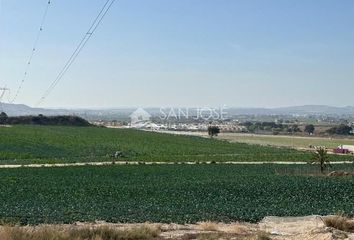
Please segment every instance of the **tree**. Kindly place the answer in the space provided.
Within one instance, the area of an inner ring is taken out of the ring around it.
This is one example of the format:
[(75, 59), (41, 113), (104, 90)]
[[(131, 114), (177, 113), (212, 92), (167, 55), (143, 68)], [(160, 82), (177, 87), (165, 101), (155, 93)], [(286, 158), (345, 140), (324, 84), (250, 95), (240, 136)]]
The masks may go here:
[(297, 124), (294, 124), (288, 127), (288, 133), (294, 133), (301, 132), (301, 130), (298, 126)]
[(313, 160), (320, 164), (320, 168), (322, 174), (324, 171), (327, 167), (331, 167), (329, 160), (328, 154), (326, 149), (321, 147), (321, 148), (316, 149), (316, 150), (313, 155)]
[(342, 124), (336, 127), (333, 127), (327, 130), (326, 132), (329, 134), (346, 135), (351, 135), (353, 130), (352, 127), (351, 127), (347, 125)]
[(8, 117), (6, 113), (5, 112), (1, 112), (0, 115), (0, 124), (6, 124)]
[(315, 126), (312, 124), (308, 124), (310, 125), (306, 125), (305, 128), (305, 132), (306, 132), (310, 135), (314, 134), (315, 130)]
[(208, 129), (208, 134), (210, 137), (217, 136), (220, 132), (220, 128), (217, 126), (209, 126)]

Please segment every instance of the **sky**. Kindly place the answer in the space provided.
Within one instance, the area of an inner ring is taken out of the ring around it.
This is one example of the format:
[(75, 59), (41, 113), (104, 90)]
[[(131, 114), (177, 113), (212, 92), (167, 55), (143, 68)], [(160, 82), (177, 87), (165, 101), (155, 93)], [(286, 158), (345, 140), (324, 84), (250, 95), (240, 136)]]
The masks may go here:
[[(223, 106), (234, 107), (274, 107), (313, 104), (340, 106), (354, 105), (354, 1), (350, 0), (144, 0), (117, 0), (75, 62), (56, 87), (40, 106), (76, 108), (83, 107), (187, 107)], [(43, 30), (25, 82), (16, 102), (34, 106), (57, 75), (84, 35), (106, 0), (52, 0)], [(13, 95), (19, 85), (48, 0), (0, 0), (0, 86), (7, 86)]]

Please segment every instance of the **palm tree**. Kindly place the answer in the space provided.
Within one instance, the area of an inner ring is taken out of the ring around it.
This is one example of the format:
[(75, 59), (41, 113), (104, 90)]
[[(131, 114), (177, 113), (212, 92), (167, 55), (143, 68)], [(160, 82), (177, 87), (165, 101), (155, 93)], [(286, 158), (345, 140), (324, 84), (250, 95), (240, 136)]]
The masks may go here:
[(319, 163), (320, 165), (321, 172), (322, 174), (327, 167), (331, 167), (329, 160), (328, 154), (326, 149), (322, 147), (318, 148), (317, 148), (313, 155), (313, 160)]

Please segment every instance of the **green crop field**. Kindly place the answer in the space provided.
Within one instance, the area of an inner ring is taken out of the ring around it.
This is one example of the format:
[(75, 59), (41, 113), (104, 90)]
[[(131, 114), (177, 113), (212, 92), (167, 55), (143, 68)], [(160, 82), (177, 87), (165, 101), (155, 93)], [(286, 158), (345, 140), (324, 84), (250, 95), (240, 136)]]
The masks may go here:
[[(52, 223), (70, 223), (76, 221), (85, 221), (104, 220), (112, 222), (177, 222), (182, 223), (206, 220), (223, 221), (234, 221), (238, 220), (256, 221), (268, 215), (285, 216), (300, 216), (314, 214), (332, 214), (343, 211), (350, 215), (354, 215), (354, 178), (348, 177), (321, 177), (289, 175), (277, 175), (276, 172), (295, 170), (319, 170), (315, 166), (253, 165), (208, 165), (204, 164), (192, 165), (184, 164), (180, 165), (134, 165), (94, 167), (32, 168), (6, 169), (0, 169), (0, 220), (4, 222), (19, 222), (23, 224)], [(335, 168), (347, 168), (354, 169), (354, 165), (342, 165)]]
[[(243, 143), (235, 143), (193, 136), (180, 136), (168, 134), (148, 132), (129, 129), (114, 129), (94, 127), (22, 126), (13, 126), (11, 127), (0, 127), (0, 164), (11, 164), (77, 162), (108, 161), (112, 160), (112, 155), (117, 151), (122, 152), (122, 156), (117, 160), (124, 161), (161, 161), (166, 162), (201, 161), (310, 161), (311, 157), (310, 153), (283, 148), (250, 145)], [(354, 160), (354, 156), (331, 156), (332, 161)]]

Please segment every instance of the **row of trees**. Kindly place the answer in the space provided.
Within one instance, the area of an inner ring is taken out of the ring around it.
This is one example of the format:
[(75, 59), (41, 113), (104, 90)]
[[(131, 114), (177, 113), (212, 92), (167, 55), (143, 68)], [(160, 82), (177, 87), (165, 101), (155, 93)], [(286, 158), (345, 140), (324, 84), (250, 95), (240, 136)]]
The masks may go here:
[[(243, 125), (246, 127), (249, 132), (265, 131), (269, 131), (274, 133), (275, 134), (279, 134), (280, 132), (291, 133), (297, 133), (302, 132), (298, 125), (297, 124), (287, 125), (283, 124), (279, 124), (272, 122), (258, 122), (254, 123), (250, 122), (245, 122)], [(352, 135), (353, 133), (353, 128), (347, 125), (343, 124), (341, 124), (341, 125), (333, 127), (324, 132), (330, 135)], [(313, 124), (309, 124), (304, 127), (304, 132), (310, 135), (314, 134), (316, 129), (314, 125)]]
[(247, 129), (250, 132), (267, 131), (273, 132), (274, 134), (278, 134), (281, 132), (290, 133), (294, 133), (301, 132), (301, 130), (297, 124), (293, 124), (289, 125), (285, 124), (280, 124), (273, 122), (254, 122), (256, 123), (248, 122), (243, 123), (243, 124)]
[(75, 116), (46, 116), (42, 115), (34, 116), (29, 116), (9, 117), (5, 114), (7, 113), (2, 112), (1, 114), (0, 112), (0, 124), (6, 124), (10, 125), (21, 124), (45, 125), (76, 126), (88, 126), (92, 125), (89, 122), (82, 118)]
[(325, 132), (331, 135), (352, 135), (353, 133), (353, 128), (347, 125), (343, 124), (340, 125), (335, 127), (330, 128)]

